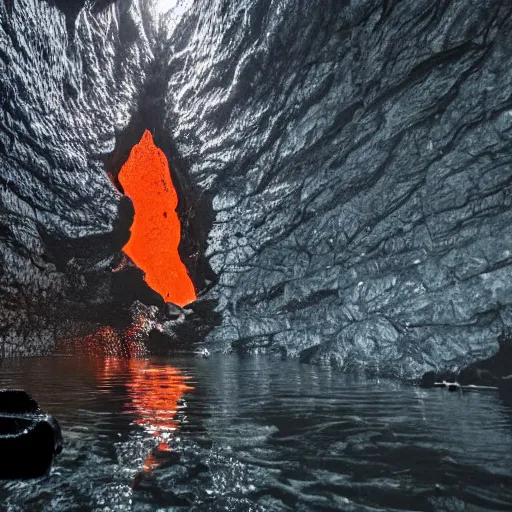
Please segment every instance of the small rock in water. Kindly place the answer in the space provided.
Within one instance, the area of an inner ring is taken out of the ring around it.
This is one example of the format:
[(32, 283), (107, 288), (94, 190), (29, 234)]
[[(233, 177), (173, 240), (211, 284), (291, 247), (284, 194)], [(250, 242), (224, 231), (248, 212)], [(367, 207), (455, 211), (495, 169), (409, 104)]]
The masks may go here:
[(211, 355), (210, 351), (206, 348), (202, 348), (197, 352), (195, 353), (199, 356), (203, 358), (209, 358)]

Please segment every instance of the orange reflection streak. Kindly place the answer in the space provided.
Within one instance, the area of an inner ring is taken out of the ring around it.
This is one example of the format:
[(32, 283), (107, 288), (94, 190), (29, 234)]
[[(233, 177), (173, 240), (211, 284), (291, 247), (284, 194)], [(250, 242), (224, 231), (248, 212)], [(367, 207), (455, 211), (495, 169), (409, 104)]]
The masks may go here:
[(166, 302), (171, 302), (181, 306), (188, 304), (196, 299), (195, 290), (186, 269), (179, 256), (178, 247), (180, 240), (180, 223), (176, 210), (178, 203), (178, 197), (172, 181), (167, 160), (164, 154), (154, 143), (151, 133), (146, 129), (139, 143), (132, 148), (129, 158), (120, 171), (118, 178), (125, 192), (132, 200), (135, 212), (130, 239), (123, 250), (146, 275), (145, 279), (149, 286), (160, 294)]
[[(144, 354), (144, 346), (140, 339), (143, 319), (139, 319), (129, 329), (121, 330), (106, 326), (102, 327), (94, 334), (79, 338), (61, 340), (57, 345), (57, 353), (76, 356), (85, 355), (87, 372), (94, 376), (98, 388), (106, 393), (111, 392), (112, 386), (122, 382), (126, 387), (129, 400), (124, 406), (126, 410), (136, 416), (134, 422), (142, 427), (156, 439), (155, 447), (146, 458), (142, 468), (144, 474), (159, 466), (159, 453), (170, 451), (169, 443), (173, 432), (180, 426), (176, 416), (180, 408), (180, 400), (185, 392), (192, 391), (193, 387), (187, 384), (188, 377), (180, 373), (179, 369), (166, 365), (157, 365), (146, 359), (140, 359), (136, 357)], [(138, 485), (140, 477), (134, 481), (134, 486)]]
[(139, 417), (134, 422), (144, 427), (149, 432), (156, 437), (158, 443), (155, 449), (146, 458), (143, 468), (144, 472), (148, 472), (160, 465), (155, 453), (169, 451), (167, 442), (171, 434), (179, 427), (179, 423), (174, 419), (179, 408), (179, 401), (185, 392), (195, 389), (185, 383), (187, 378), (180, 373), (178, 369), (168, 366), (154, 366), (149, 362), (144, 360), (130, 359), (131, 378), (127, 384), (132, 405)]
[(147, 360), (130, 359), (131, 378), (127, 385), (132, 402), (140, 417), (135, 422), (143, 426), (157, 436), (161, 433), (175, 431), (178, 425), (174, 420), (177, 411), (178, 403), (184, 392), (195, 389), (186, 384), (186, 377), (181, 374), (177, 368), (168, 366), (154, 366)]

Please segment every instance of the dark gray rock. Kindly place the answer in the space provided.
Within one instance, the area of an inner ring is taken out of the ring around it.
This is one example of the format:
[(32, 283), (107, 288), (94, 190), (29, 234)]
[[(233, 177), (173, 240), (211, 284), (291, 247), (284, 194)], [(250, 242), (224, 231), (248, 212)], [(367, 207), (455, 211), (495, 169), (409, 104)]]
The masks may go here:
[(195, 11), (174, 37), (176, 52), (171, 61), (175, 74), (169, 89), (168, 129), (173, 132), (180, 150), (195, 160), (190, 171), (201, 185), (214, 192), (215, 223), (209, 239), (209, 259), (220, 280), (215, 290), (224, 321), (210, 335), (211, 342), (226, 349), (277, 350), (296, 356), (310, 349), (309, 360), (332, 360), (344, 369), (364, 367), (381, 373), (403, 376), (419, 375), (428, 370), (455, 369), (497, 351), (497, 336), (511, 321), (511, 167), (509, 162), (512, 123), (511, 76), (512, 40), (510, 6), (491, 2), (422, 2), (305, 2), (293, 0), (276, 2), (214, 2), (210, 7)]
[[(141, 119), (159, 136), (171, 138), (187, 211), (180, 211), (186, 227), (186, 263), (206, 276), (193, 254), (204, 250), (215, 275), (201, 280), (222, 321), (207, 337), (213, 347), (222, 350), (274, 351), (312, 361), (332, 361), (344, 369), (362, 369), (402, 377), (418, 377), (428, 371), (454, 371), (497, 353), (499, 333), (512, 325), (512, 168), (510, 161), (512, 134), (512, 13), (508, 2), (403, 0), (399, 2), (319, 0), (188, 1), (181, 14), (157, 19), (135, 0), (91, 12), (87, 7), (77, 14), (74, 35), (69, 35), (64, 14), (45, 2), (22, 0), (0, 8), (0, 148), (1, 292), (6, 301), (31, 302), (44, 293), (69, 294), (69, 276), (47, 260), (44, 233), (71, 240), (98, 235), (121, 239), (114, 226), (120, 197), (106, 176), (104, 163), (130, 125)], [(87, 257), (75, 274), (88, 264), (106, 269), (115, 256), (115, 246)], [(210, 221), (207, 244), (197, 225)], [(201, 199), (200, 214), (193, 224), (191, 212)]]
[[(115, 147), (115, 137), (128, 123), (135, 108), (134, 98), (144, 82), (144, 66), (153, 58), (148, 38), (141, 22), (141, 9), (136, 1), (129, 7), (113, 9), (95, 17), (88, 9), (74, 12), (74, 38), (70, 38), (68, 13), (61, 13), (52, 1), (23, 0), (0, 5), (0, 260), (1, 329), (3, 353), (39, 353), (52, 349), (55, 336), (54, 318), (68, 315), (76, 301), (80, 315), (91, 306), (83, 296), (84, 288), (90, 288), (91, 272), (100, 283), (127, 238), (131, 222), (129, 208), (109, 180), (103, 164)], [(120, 24), (133, 27), (137, 36), (127, 41), (119, 29)], [(107, 304), (111, 302), (107, 293), (95, 286), (95, 295)]]
[(2, 461), (0, 465), (0, 479), (24, 479), (41, 477), (49, 471), (54, 457), (62, 451), (62, 436), (60, 427), (56, 419), (42, 411), (32, 397), (22, 390), (12, 390), (0, 389), (0, 447), (2, 455)]
[(512, 330), (508, 329), (498, 338), (499, 348), (498, 352), (489, 358), (472, 363), (461, 371), (457, 379), (461, 384), (466, 385), (483, 386), (496, 388), (500, 391), (500, 396), (507, 402), (512, 402)]

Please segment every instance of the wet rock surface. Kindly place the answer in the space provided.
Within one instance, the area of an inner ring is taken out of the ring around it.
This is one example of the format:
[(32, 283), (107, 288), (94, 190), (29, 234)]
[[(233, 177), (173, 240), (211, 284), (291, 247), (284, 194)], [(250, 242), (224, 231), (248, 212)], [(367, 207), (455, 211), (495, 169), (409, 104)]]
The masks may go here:
[(29, 479), (41, 477), (49, 472), (54, 456), (62, 452), (62, 436), (60, 426), (55, 418), (44, 412), (30, 395), (22, 390), (0, 389), (0, 448), (2, 455), (2, 460), (0, 464), (0, 479)]
[[(0, 5), (0, 170), (0, 242), (3, 343), (29, 352), (52, 346), (52, 324), (40, 306), (72, 297), (86, 270), (111, 272), (123, 235), (116, 225), (121, 197), (106, 175), (106, 163), (149, 101), (158, 106), (160, 117), (145, 116), (143, 126), (171, 139), (178, 168), (186, 180), (187, 211), (201, 200), (211, 205), (208, 241), (183, 248), (195, 270), (194, 252), (204, 251), (214, 273), (200, 281), (222, 322), (207, 335), (212, 349), (277, 352), (309, 361), (330, 361), (347, 370), (364, 368), (384, 375), (419, 377), (428, 371), (455, 371), (498, 352), (498, 336), (512, 325), (511, 231), (512, 15), (508, 2), (402, 0), (398, 2), (371, 0), (358, 2), (282, 0), (182, 2), (168, 18), (151, 13), (147, 3), (132, 1), (79, 10), (70, 34), (69, 16), (52, 3), (24, 0)], [(62, 268), (50, 251), (52, 239), (69, 241), (69, 258)], [(48, 334), (31, 338), (19, 333), (20, 318)], [(86, 245), (93, 249), (81, 261), (77, 241), (101, 236), (102, 243)], [(193, 214), (181, 211), (184, 227)]]

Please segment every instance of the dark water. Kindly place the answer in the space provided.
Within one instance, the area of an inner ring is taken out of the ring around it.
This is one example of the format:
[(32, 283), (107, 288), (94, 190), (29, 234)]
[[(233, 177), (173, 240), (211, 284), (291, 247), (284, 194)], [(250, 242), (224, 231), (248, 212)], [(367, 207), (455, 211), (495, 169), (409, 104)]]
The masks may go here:
[(45, 511), (128, 510), (223, 510), (374, 511), (378, 510), (449, 511), (512, 510), (512, 410), (492, 393), (450, 393), (444, 390), (422, 390), (391, 381), (348, 378), (325, 367), (313, 367), (292, 361), (224, 356), (206, 360), (193, 358), (137, 360), (65, 357), (39, 358), (2, 361), (0, 387), (23, 387), (61, 421), (66, 445), (48, 477), (30, 482), (5, 482), (0, 485), (0, 509)]

